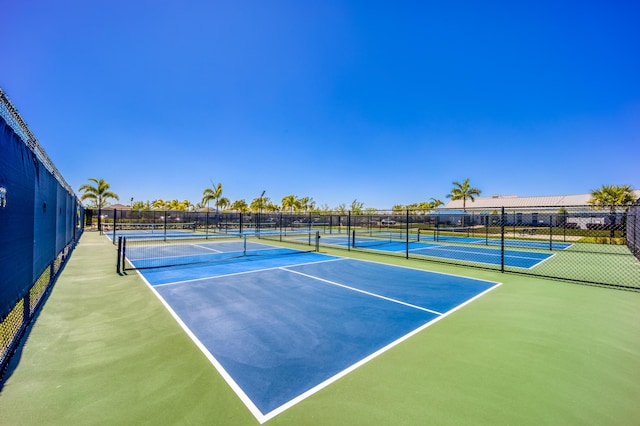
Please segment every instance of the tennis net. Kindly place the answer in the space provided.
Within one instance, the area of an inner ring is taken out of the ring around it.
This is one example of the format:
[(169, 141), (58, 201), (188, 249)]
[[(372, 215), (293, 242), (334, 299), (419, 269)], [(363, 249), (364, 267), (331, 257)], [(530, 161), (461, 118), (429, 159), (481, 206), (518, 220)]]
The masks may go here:
[(407, 233), (406, 229), (390, 229), (388, 230), (354, 230), (351, 239), (351, 246), (355, 248), (362, 248), (382, 246), (392, 244), (403, 244), (407, 242), (407, 238), (409, 242), (420, 241), (420, 229), (410, 229), (408, 233)]
[(255, 237), (244, 235), (223, 235), (205, 238), (201, 236), (185, 237), (169, 237), (165, 239), (119, 237), (118, 242), (118, 251), (117, 268), (118, 272), (135, 269), (146, 269), (231, 261), (238, 259), (248, 260), (255, 257), (273, 257), (317, 251), (317, 243), (303, 249), (299, 248), (294, 249), (266, 244)]
[(168, 231), (191, 232), (196, 230), (196, 223), (124, 223), (120, 222), (115, 224), (111, 223), (102, 223), (102, 231), (105, 233), (112, 233), (112, 232), (130, 235), (135, 234), (149, 234), (164, 233)]
[(431, 235), (435, 241), (456, 241), (460, 242), (461, 238), (464, 243), (464, 239), (473, 237), (474, 228), (470, 227), (438, 227), (422, 231), (427, 235), (431, 234)]

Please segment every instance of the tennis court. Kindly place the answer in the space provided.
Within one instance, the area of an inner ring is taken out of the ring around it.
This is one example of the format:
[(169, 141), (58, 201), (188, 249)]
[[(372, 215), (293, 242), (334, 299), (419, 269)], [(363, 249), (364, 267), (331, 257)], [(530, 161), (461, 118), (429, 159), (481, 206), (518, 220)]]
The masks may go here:
[[(174, 249), (162, 252), (162, 244), (151, 244), (151, 253), (138, 246), (131, 246), (127, 252), (128, 259), (144, 279), (260, 423), (264, 422), (347, 374), (361, 365), (499, 285), (493, 282), (317, 253), (276, 247), (243, 239), (233, 241), (211, 241), (195, 244), (182, 244), (178, 255)], [(166, 268), (157, 263), (164, 256), (175, 266)], [(198, 256), (214, 256), (205, 261)], [(182, 255), (186, 260), (175, 260)]]
[[(342, 246), (346, 246), (350, 244), (354, 247), (370, 250), (404, 253), (408, 250), (413, 255), (453, 260), (458, 260), (500, 266), (503, 260), (503, 254), (501, 248), (495, 247), (500, 241), (489, 239), (470, 238), (458, 236), (439, 237), (437, 242), (423, 237), (421, 241), (404, 241), (395, 235), (383, 235), (379, 234), (360, 236), (351, 240), (345, 236), (326, 236), (322, 238), (323, 243)], [(534, 250), (546, 250), (542, 251), (504, 249), (504, 266), (530, 269), (549, 259), (554, 255), (552, 251), (548, 251), (549, 242), (535, 241), (505, 240), (505, 246), (514, 247), (528, 247)], [(571, 244), (554, 242), (553, 247), (557, 250), (563, 250), (571, 246)]]

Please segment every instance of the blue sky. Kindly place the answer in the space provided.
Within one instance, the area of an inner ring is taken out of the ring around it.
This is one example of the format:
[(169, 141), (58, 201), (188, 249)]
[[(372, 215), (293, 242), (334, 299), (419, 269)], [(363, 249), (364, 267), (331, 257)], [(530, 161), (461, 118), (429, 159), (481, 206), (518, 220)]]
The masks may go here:
[(204, 188), (221, 181), (226, 198), (251, 200), (264, 191), (276, 203), (287, 194), (312, 197), (318, 205), (335, 206), (358, 199), (366, 207), (384, 208), (437, 198), (444, 200), (454, 181), (467, 178), (486, 195), (550, 195), (586, 193), (605, 184), (629, 184), (640, 189), (640, 25), (640, 3), (627, 1), (436, 2), (320, 1), (158, 1), (0, 0), (2, 49), (0, 83), (65, 178), (75, 190), (91, 176), (107, 180), (124, 203), (134, 200), (173, 199), (199, 201)]

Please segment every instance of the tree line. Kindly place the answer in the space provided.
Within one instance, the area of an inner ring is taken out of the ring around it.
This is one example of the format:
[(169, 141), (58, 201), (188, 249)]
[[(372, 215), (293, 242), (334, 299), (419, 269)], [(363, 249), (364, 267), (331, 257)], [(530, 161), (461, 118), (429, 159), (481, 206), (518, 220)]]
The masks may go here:
[[(239, 199), (232, 202), (228, 198), (223, 196), (223, 183), (212, 184), (212, 187), (208, 187), (203, 190), (202, 199), (195, 204), (188, 200), (168, 200), (158, 199), (151, 201), (135, 201), (131, 198), (131, 209), (136, 210), (178, 210), (182, 211), (205, 210), (245, 212), (317, 213), (333, 211), (343, 213), (350, 211), (355, 214), (364, 214), (376, 212), (376, 208), (371, 207), (365, 208), (363, 203), (355, 198), (349, 206), (343, 203), (332, 209), (326, 203), (318, 207), (312, 197), (306, 196), (299, 197), (294, 194), (290, 194), (282, 198), (279, 204), (266, 197), (264, 192), (249, 203), (244, 199)], [(589, 203), (598, 209), (603, 208), (609, 208), (613, 212), (617, 206), (630, 205), (636, 201), (631, 185), (602, 185), (602, 187), (591, 191)], [(110, 190), (110, 185), (103, 179), (89, 178), (90, 183), (81, 185), (78, 190), (82, 192), (80, 199), (89, 202), (89, 207), (96, 208), (104, 208), (109, 204), (109, 200), (119, 200), (119, 196), (114, 192)], [(466, 178), (463, 182), (454, 181), (452, 189), (445, 197), (455, 200), (462, 200), (465, 212), (467, 200), (474, 201), (476, 197), (481, 195), (481, 189), (471, 186), (470, 179)], [(407, 210), (423, 209), (427, 210), (436, 209), (444, 205), (443, 201), (433, 197), (428, 201), (405, 205), (397, 204), (392, 207), (393, 212), (400, 213)]]

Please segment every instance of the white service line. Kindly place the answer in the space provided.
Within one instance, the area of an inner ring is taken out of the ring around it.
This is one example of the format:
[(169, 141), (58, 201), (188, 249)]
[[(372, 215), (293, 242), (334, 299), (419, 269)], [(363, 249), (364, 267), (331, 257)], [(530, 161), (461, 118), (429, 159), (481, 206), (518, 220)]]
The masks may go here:
[(309, 278), (351, 290), (357, 292), (392, 302), (416, 309), (431, 313), (438, 315), (443, 315), (443, 313), (433, 310), (415, 305), (404, 302), (398, 300), (352, 287), (332, 281), (297, 271), (288, 269), (290, 267), (280, 267), (280, 269)]

